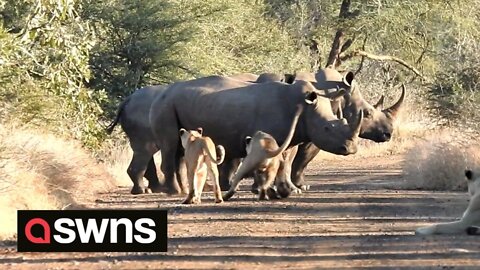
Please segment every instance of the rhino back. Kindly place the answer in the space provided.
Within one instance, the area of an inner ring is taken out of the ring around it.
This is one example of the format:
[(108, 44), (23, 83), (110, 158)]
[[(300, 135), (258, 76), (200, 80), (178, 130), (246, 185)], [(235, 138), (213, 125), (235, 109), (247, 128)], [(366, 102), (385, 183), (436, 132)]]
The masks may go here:
[(149, 86), (141, 88), (137, 90), (129, 96), (129, 100), (124, 109), (121, 119), (121, 125), (124, 130), (129, 136), (133, 133), (140, 132), (150, 132), (150, 128), (149, 115), (150, 107), (154, 99), (163, 92), (169, 86), (165, 85), (157, 85), (155, 86)]
[[(245, 136), (251, 136), (258, 130), (270, 133), (280, 144), (286, 138), (292, 118), (296, 109), (296, 104), (303, 102), (303, 96), (302, 87), (298, 85), (292, 85), (276, 82), (261, 84), (248, 84), (236, 82), (228, 78), (216, 77), (211, 76), (209, 80), (197, 81), (189, 83), (179, 84), (169, 90), (169, 98), (164, 102), (172, 102), (180, 124), (187, 129), (202, 127), (205, 135), (211, 137), (215, 143), (223, 145), (230, 156), (237, 157), (244, 155), (244, 147), (243, 143)], [(293, 141), (300, 140), (301, 136), (297, 135)]]

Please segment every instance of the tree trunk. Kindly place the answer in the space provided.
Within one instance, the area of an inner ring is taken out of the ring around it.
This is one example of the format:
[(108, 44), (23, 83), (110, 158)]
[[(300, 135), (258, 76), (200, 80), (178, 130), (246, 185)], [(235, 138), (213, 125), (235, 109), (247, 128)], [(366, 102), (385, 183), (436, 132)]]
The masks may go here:
[[(334, 38), (330, 52), (327, 60), (326, 67), (335, 68), (340, 65), (340, 61), (339, 57), (340, 53), (344, 51), (351, 45), (351, 40), (347, 47), (343, 45), (345, 45), (343, 42), (345, 34), (343, 29), (338, 29)], [(350, 11), (351, 0), (343, 0), (341, 5), (339, 14), (339, 18), (344, 19), (350, 16)]]
[(341, 30), (337, 30), (335, 37), (333, 41), (331, 49), (329, 55), (326, 65), (326, 67), (331, 68), (336, 68), (338, 65), (337, 60), (338, 62), (338, 57), (341, 51), (341, 45), (343, 41), (344, 34), (343, 30), (339, 29)]

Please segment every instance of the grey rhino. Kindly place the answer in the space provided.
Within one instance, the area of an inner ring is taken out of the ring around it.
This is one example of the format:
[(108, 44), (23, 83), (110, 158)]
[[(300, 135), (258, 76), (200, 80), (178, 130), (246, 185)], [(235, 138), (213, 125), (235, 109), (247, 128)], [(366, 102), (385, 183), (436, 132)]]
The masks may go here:
[(249, 73), (238, 73), (240, 74), (236, 74), (228, 76), (229, 78), (244, 82), (249, 82), (251, 83), (256, 82), (259, 77), (260, 76), (255, 74)]
[[(153, 156), (158, 150), (150, 127), (149, 116), (150, 107), (155, 97), (166, 89), (169, 85), (155, 85), (141, 88), (137, 90), (129, 96), (119, 105), (115, 119), (106, 129), (107, 134), (111, 134), (118, 123), (120, 123), (129, 140), (130, 145), (133, 151), (133, 156), (128, 168), (127, 173), (134, 184), (130, 192), (133, 194), (140, 194), (151, 191), (155, 192), (159, 192), (163, 191), (158, 176)], [(187, 192), (186, 181), (183, 170), (185, 165), (181, 162), (176, 174), (179, 187), (185, 194)], [(245, 73), (229, 76), (242, 81), (256, 81), (259, 76), (251, 73)], [(143, 184), (143, 176), (150, 182), (146, 189)]]
[(250, 73), (239, 73), (241, 74), (236, 74), (228, 76), (226, 77), (233, 79), (244, 82), (256, 83), (273, 82), (275, 81), (280, 82), (293, 83), (295, 76), (291, 74), (282, 74), (282, 75), (274, 73), (263, 73), (259, 75), (257, 75)]
[(255, 83), (273, 82), (275, 81), (279, 82), (283, 82), (291, 84), (294, 82), (295, 76), (291, 74), (282, 74), (282, 75), (274, 73), (261, 73), (255, 81)]
[[(327, 92), (334, 91), (338, 88), (347, 89), (348, 94), (344, 96), (339, 105), (345, 118), (349, 121), (354, 120), (356, 108), (360, 108), (363, 112), (364, 116), (360, 131), (359, 137), (377, 142), (384, 142), (390, 140), (393, 132), (393, 123), (404, 100), (405, 96), (405, 87), (402, 85), (402, 92), (400, 97), (396, 103), (387, 109), (383, 109), (383, 103), (384, 97), (382, 96), (379, 101), (374, 105), (369, 104), (362, 96), (359, 85), (356, 81), (352, 72), (348, 72), (343, 77), (337, 70), (330, 68), (325, 68), (320, 70), (316, 74), (302, 72), (296, 74), (295, 79), (309, 81), (317, 88)], [(304, 176), (304, 170), (308, 164), (318, 153), (320, 149), (311, 143), (299, 145), (298, 152), (294, 159), (292, 166), (292, 181), (296, 186), (305, 189), (309, 187), (305, 185)]]
[(291, 145), (312, 142), (321, 149), (335, 154), (346, 155), (355, 153), (357, 149), (356, 143), (362, 120), (362, 113), (358, 112), (356, 116), (357, 120), (350, 125), (344, 120), (340, 120), (333, 114), (329, 99), (319, 95), (317, 90), (309, 82), (299, 81), (293, 84), (274, 82), (259, 84), (252, 84), (229, 78), (217, 76), (211, 76), (190, 81), (174, 83), (154, 100), (150, 110), (150, 123), (157, 142), (162, 154), (162, 171), (165, 177), (166, 188), (171, 192), (175, 192), (174, 181), (174, 174), (180, 155), (178, 130), (181, 128), (192, 129), (202, 127), (205, 135), (211, 137), (215, 143), (224, 146), (226, 154), (225, 161), (245, 157), (244, 137), (253, 135), (256, 131), (262, 131), (271, 134), (280, 144), (284, 141), (288, 133), (291, 120), (291, 115), (295, 112), (297, 104), (303, 104), (306, 108), (302, 114), (293, 138)]
[[(169, 86), (163, 85), (157, 85), (155, 86), (148, 86), (137, 90), (125, 99), (119, 106), (115, 119), (107, 128), (107, 133), (111, 134), (116, 125), (120, 122), (122, 128), (129, 140), (133, 152), (133, 156), (128, 168), (127, 172), (133, 183), (132, 194), (139, 194), (152, 191), (155, 192), (161, 192), (163, 187), (158, 179), (156, 167), (154, 162), (153, 155), (158, 151), (153, 134), (150, 127), (149, 116), (150, 107), (155, 97), (164, 91)], [(145, 188), (143, 184), (143, 176), (149, 181), (148, 188)], [(182, 181), (179, 181), (180, 188), (187, 190)], [(178, 169), (177, 175), (181, 172)]]

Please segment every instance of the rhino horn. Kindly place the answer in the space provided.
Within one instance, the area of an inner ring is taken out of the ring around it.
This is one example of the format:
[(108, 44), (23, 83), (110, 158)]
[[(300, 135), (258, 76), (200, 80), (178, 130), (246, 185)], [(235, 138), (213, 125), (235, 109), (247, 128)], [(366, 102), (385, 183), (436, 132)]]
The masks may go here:
[(382, 95), (381, 96), (377, 103), (374, 105), (372, 106), (376, 109), (383, 110), (384, 103), (384, 99), (385, 97), (386, 96)]
[(400, 97), (398, 101), (393, 105), (390, 108), (386, 109), (386, 112), (392, 116), (392, 118), (394, 118), (396, 117), (403, 102), (404, 101), (406, 89), (404, 84), (402, 84), (402, 92)]
[(364, 111), (357, 108), (356, 111), (356, 119), (350, 123), (349, 124), (352, 131), (353, 131), (354, 137), (356, 137), (358, 136), (360, 132), (364, 114), (363, 112)]
[(363, 110), (360, 110), (358, 117), (358, 122), (357, 120), (356, 126), (354, 132), (355, 137), (358, 137), (360, 133), (363, 119), (363, 114), (364, 116)]

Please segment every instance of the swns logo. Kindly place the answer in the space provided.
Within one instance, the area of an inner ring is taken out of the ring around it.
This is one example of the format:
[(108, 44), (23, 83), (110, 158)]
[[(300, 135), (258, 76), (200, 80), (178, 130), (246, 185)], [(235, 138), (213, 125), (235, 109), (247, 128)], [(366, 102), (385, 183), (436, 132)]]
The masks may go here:
[(48, 210), (18, 210), (17, 215), (17, 251), (22, 252), (167, 252), (167, 210), (66, 210), (62, 211)]

